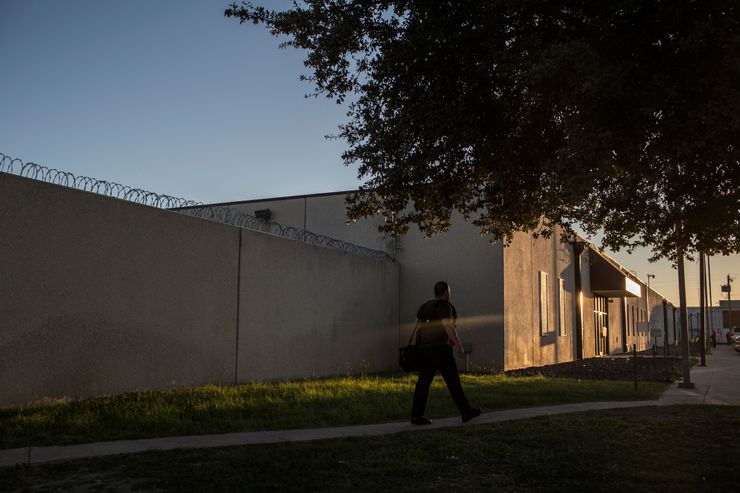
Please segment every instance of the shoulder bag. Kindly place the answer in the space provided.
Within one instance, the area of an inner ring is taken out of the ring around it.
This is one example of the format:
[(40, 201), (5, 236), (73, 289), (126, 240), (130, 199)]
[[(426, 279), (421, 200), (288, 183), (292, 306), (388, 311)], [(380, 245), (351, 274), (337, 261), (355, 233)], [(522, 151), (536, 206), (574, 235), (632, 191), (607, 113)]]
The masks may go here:
[(399, 349), (399, 366), (407, 372), (418, 371), (421, 367), (421, 358), (420, 349), (416, 344), (412, 344), (413, 338), (419, 326), (419, 320), (417, 319), (416, 325), (406, 346)]

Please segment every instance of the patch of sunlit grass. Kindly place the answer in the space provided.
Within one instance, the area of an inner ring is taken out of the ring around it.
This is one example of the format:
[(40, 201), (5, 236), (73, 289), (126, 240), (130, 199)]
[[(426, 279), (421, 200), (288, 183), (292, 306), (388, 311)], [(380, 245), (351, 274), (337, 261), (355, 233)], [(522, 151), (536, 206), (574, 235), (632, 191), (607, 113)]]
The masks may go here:
[[(197, 388), (139, 392), (74, 401), (46, 402), (19, 409), (0, 410), (0, 449), (30, 445), (63, 444), (107, 440), (177, 435), (374, 423), (407, 419), (416, 376), (404, 374), (382, 374), (274, 382), (259, 382), (233, 386), (208, 385)], [(665, 387), (661, 384), (642, 382), (636, 393), (629, 382), (557, 379), (538, 376), (520, 377), (486, 374), (462, 374), (462, 381), (470, 401), (489, 410), (563, 403), (608, 400), (632, 400), (656, 398)], [(458, 413), (440, 377), (432, 383), (427, 413), (430, 417), (453, 416)]]

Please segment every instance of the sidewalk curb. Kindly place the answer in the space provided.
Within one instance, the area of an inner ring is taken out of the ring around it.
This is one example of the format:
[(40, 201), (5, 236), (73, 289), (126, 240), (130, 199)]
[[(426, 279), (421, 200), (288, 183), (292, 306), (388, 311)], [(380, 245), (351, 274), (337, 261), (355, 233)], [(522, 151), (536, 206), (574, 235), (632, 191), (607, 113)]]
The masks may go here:
[(654, 406), (671, 404), (658, 400), (638, 401), (591, 402), (529, 408), (514, 409), (485, 413), (468, 424), (462, 424), (459, 417), (437, 419), (431, 425), (420, 427), (404, 422), (322, 428), (246, 432), (219, 434), (183, 436), (133, 440), (123, 440), (61, 446), (24, 447), (12, 449), (0, 450), (0, 467), (10, 467), (18, 465), (29, 465), (159, 450), (223, 447), (275, 443), (312, 441), (339, 438), (377, 436), (413, 431), (423, 431), (446, 428), (520, 420), (533, 418), (601, 410)]

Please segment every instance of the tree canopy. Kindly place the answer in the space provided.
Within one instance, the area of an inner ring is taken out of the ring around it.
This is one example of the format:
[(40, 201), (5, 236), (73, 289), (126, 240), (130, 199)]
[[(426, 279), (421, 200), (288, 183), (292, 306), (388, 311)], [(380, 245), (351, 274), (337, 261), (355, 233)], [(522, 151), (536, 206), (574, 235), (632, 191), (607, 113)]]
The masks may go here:
[(674, 259), (680, 251), (726, 254), (740, 251), (740, 12), (734, 0), (459, 0), (455, 1), (307, 0), (280, 12), (248, 3), (231, 5), (224, 14), (244, 22), (262, 23), (276, 36), (287, 36), (284, 46), (303, 49), (315, 92), (348, 104), (348, 122), (338, 128), (349, 147), (342, 156), (346, 164), (357, 164), (365, 185), (348, 202), (348, 214), (354, 219), (381, 213), (385, 219), (384, 231), (402, 234), (415, 222), (426, 235), (449, 229), (452, 210), (457, 210), (493, 239), (510, 240), (515, 230), (549, 234), (558, 223), (568, 232), (577, 224), (591, 234), (603, 229), (603, 245), (614, 249), (650, 246), (656, 256)]

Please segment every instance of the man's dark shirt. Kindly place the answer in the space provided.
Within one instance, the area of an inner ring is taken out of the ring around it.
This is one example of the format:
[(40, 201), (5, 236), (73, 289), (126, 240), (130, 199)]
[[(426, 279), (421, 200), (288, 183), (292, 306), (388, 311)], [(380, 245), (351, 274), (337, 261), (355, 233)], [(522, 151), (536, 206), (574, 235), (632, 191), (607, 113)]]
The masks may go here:
[(434, 299), (423, 304), (419, 309), (417, 313), (417, 318), (419, 321), (419, 326), (416, 338), (417, 345), (426, 347), (441, 346), (447, 346), (449, 339), (441, 320), (449, 318), (456, 320), (457, 314), (453, 305), (447, 301)]

